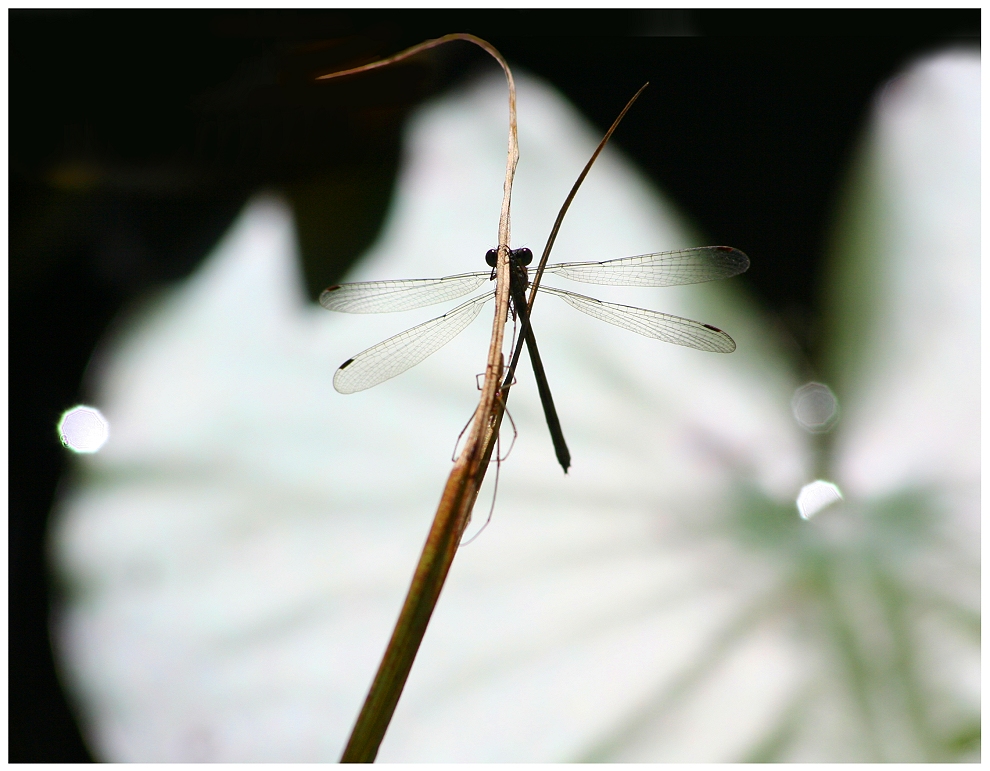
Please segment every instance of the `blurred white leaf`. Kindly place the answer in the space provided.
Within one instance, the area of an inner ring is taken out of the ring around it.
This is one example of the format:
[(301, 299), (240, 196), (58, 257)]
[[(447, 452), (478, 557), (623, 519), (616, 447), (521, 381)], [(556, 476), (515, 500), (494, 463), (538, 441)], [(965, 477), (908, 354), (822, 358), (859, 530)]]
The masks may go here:
[[(920, 414), (948, 397), (928, 388), (920, 344), (931, 339), (945, 385), (953, 372), (968, 400), (978, 384), (972, 334), (950, 335), (978, 300), (978, 205), (927, 148), (952, 133), (951, 163), (978, 168), (979, 140), (964, 123), (978, 117), (979, 58), (916, 65), (881, 100), (863, 164), (873, 170), (851, 196), (882, 195), (850, 239), (874, 227), (896, 236), (870, 298), (858, 359), (837, 348), (836, 382), (843, 411), (835, 456), (822, 455), (849, 500), (802, 522), (793, 501), (813, 477), (819, 444), (793, 421), (790, 401), (799, 382), (737, 282), (659, 289), (601, 288), (596, 297), (699, 319), (730, 331), (739, 349), (726, 357), (662, 344), (587, 318), (549, 296), (538, 301), (533, 319), (575, 465), (561, 475), (525, 365), (509, 405), (520, 437), (502, 471), (494, 517), (486, 532), (458, 555), (378, 758), (382, 761), (666, 761), (930, 759), (945, 737), (901, 735), (919, 710), (947, 736), (972, 721), (979, 694), (968, 663), (978, 654), (963, 634), (942, 634), (947, 673), (934, 697), (856, 689), (855, 662), (874, 662), (872, 642), (886, 650), (889, 617), (855, 629), (845, 616), (903, 595), (865, 591), (880, 579), (861, 571), (890, 533), (916, 580), (950, 574), (952, 584), (932, 586), (932, 603), (968, 619), (977, 585), (952, 558), (968, 548), (960, 528), (974, 524), (979, 491), (972, 461), (975, 414), (970, 400), (946, 406), (954, 424), (883, 419), (907, 398)], [(344, 397), (330, 387), (335, 366), (359, 350), (437, 313), (422, 311), (377, 316), (332, 314), (303, 300), (291, 214), (277, 196), (257, 197), (195, 275), (147, 311), (106, 355), (96, 402), (115, 428), (102, 453), (79, 462), (86, 475), (62, 500), (52, 544), (71, 599), (57, 619), (59, 650), (87, 719), (87, 735), (100, 758), (115, 761), (331, 761), (339, 755), (388, 639), (446, 475), (455, 438), (474, 408), (491, 325), (481, 320), (426, 362), (375, 389)], [(385, 231), (347, 280), (428, 277), (480, 269), (495, 239), (504, 164), (505, 82), (484, 79), (421, 109), (408, 126), (405, 161)], [(605, 259), (700, 244), (669, 205), (616, 150), (607, 149), (574, 202), (554, 250), (559, 260)], [(513, 244), (539, 250), (566, 193), (597, 141), (596, 133), (545, 84), (518, 77), (521, 159), (513, 201)], [(888, 502), (914, 480), (951, 495), (952, 516), (931, 515), (917, 496), (899, 508)], [(934, 612), (904, 622), (928, 640), (957, 622)], [(926, 251), (937, 242), (953, 277), (923, 273)], [(953, 448), (953, 461), (916, 470), (931, 442)], [(941, 552), (917, 547), (928, 522), (945, 523)], [(837, 317), (863, 315), (840, 279)], [(915, 662), (906, 654), (878, 660), (910, 670)], [(932, 179), (959, 200), (943, 207)], [(846, 249), (850, 265), (875, 257)], [(484, 492), (475, 514), (477, 526), (487, 513)], [(937, 240), (951, 217), (953, 240)], [(894, 671), (882, 687), (908, 682)], [(938, 279), (938, 300), (924, 293)]]

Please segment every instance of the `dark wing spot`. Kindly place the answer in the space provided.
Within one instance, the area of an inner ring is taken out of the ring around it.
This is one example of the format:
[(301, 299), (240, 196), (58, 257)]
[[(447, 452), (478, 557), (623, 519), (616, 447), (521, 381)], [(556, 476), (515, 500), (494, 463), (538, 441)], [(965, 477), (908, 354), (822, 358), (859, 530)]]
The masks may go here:
[(732, 252), (736, 250), (732, 247), (724, 246), (716, 246), (715, 249), (726, 252)]
[(349, 366), (355, 360), (352, 358), (350, 358), (341, 365), (340, 365), (339, 369), (342, 370)]
[(722, 333), (724, 331), (714, 326), (710, 325), (706, 323), (701, 324), (707, 328), (713, 331)]
[(337, 290), (341, 288), (341, 285), (332, 285), (324, 290), (324, 293), (333, 292), (331, 291)]

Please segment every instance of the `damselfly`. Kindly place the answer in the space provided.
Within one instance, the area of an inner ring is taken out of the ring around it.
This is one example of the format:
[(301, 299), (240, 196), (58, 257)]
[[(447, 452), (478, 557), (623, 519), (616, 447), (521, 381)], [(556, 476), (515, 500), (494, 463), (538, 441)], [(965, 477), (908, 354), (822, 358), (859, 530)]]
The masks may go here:
[[(547, 265), (544, 272), (582, 283), (648, 287), (659, 287), (699, 283), (738, 275), (749, 268), (749, 259), (743, 252), (727, 246), (711, 246), (633, 256), (598, 262), (570, 262)], [(425, 359), (465, 329), (494, 295), (493, 290), (473, 298), (441, 316), (411, 328), (365, 350), (344, 362), (335, 373), (333, 384), (338, 393), (347, 394), (368, 389), (398, 375)], [(464, 296), (495, 277), (493, 269), (438, 278), (347, 283), (331, 286), (321, 294), (320, 304), (329, 310), (353, 313), (375, 313), (411, 310)], [(585, 314), (648, 337), (705, 351), (727, 353), (735, 351), (735, 343), (727, 333), (709, 324), (651, 310), (606, 302), (542, 284), (538, 290), (559, 298)], [(533, 260), (530, 249), (516, 249), (510, 253), (512, 306), (517, 314), (526, 312), (522, 293), (528, 285), (526, 266)], [(556, 417), (548, 407), (549, 390), (540, 370), (537, 377), (547, 416), (553, 434)], [(529, 348), (535, 369), (541, 370), (534, 338)], [(558, 445), (558, 457), (566, 472), (570, 455), (563, 459)], [(495, 266), (495, 249), (487, 254), (488, 265)], [(522, 324), (532, 337), (532, 325)]]

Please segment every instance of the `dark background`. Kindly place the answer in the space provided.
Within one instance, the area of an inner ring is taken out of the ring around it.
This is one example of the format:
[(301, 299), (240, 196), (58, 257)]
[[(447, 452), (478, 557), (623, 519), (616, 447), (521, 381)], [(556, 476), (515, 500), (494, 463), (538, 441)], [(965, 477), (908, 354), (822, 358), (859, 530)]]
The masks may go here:
[[(188, 274), (227, 227), (249, 194), (263, 186), (283, 190), (294, 203), (309, 289), (314, 298), (371, 242), (385, 214), (397, 166), (402, 122), (409, 109), (485, 65), (485, 55), (467, 43), (455, 43), (396, 68), (318, 84), (314, 75), (353, 66), (452, 31), (471, 32), (492, 42), (510, 61), (555, 83), (603, 131), (644, 80), (652, 83), (612, 141), (623, 147), (713, 242), (742, 248), (753, 260), (745, 284), (791, 335), (813, 374), (818, 326), (816, 283), (832, 207), (876, 89), (913, 56), (950, 44), (979, 47), (980, 10), (355, 11), (9, 11), (9, 760), (16, 763), (90, 760), (58, 682), (47, 633), (48, 612), (59, 591), (45, 564), (46, 521), (67, 459), (54, 430), (61, 411), (86, 397), (81, 378), (93, 347), (113, 318), (135, 298)], [(327, 210), (344, 211), (351, 228), (337, 230), (322, 217)]]

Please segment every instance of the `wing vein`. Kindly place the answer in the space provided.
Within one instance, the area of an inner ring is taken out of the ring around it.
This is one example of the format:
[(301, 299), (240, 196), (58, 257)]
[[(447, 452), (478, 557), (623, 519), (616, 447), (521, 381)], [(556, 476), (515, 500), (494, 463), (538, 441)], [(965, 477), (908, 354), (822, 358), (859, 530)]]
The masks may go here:
[(466, 302), (443, 315), (406, 330), (357, 354), (338, 368), (333, 380), (334, 388), (341, 393), (346, 394), (365, 390), (398, 375), (419, 363), (442, 347), (462, 331), (476, 318), (484, 304), (494, 296), (494, 292), (489, 292)]
[(431, 305), (460, 297), (478, 288), (491, 275), (487, 270), (438, 278), (359, 282), (334, 285), (323, 291), (320, 297), (320, 304), (328, 310), (352, 313), (373, 313), (403, 311)]
[(640, 255), (599, 262), (573, 262), (550, 265), (544, 271), (579, 282), (608, 285), (645, 286), (657, 287), (699, 283), (736, 276), (749, 268), (749, 258), (742, 252), (731, 247), (713, 246)]
[(550, 287), (541, 287), (540, 291), (545, 291), (562, 299), (574, 308), (592, 317), (648, 337), (709, 352), (730, 353), (737, 347), (731, 337), (724, 331), (703, 323), (647, 309), (604, 302), (596, 299)]

